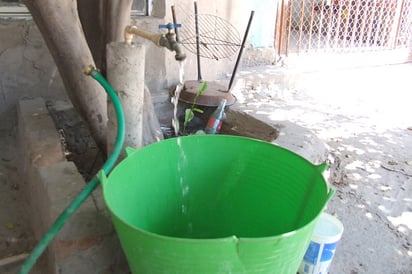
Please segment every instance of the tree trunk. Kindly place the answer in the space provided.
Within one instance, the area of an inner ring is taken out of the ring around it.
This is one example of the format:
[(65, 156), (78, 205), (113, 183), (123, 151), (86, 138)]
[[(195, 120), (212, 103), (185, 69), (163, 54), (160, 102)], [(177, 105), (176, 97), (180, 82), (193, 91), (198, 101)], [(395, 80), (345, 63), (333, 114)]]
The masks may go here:
[(99, 68), (101, 74), (106, 76), (105, 62), (106, 62), (105, 54), (106, 40), (106, 12), (106, 4), (107, 0), (77, 0), (78, 12), (83, 31), (92, 54), (95, 62), (96, 67)]
[(88, 125), (92, 135), (97, 144), (102, 151), (106, 151), (106, 141), (105, 136), (107, 119), (106, 104), (106, 97), (103, 90), (97, 82), (83, 73), (86, 66), (91, 64), (94, 65), (94, 61), (83, 32), (78, 15), (76, 0), (57, 1), (53, 0), (25, 0), (25, 4), (29, 10), (42, 35), (57, 66), (64, 83), (66, 91), (74, 106)]
[(130, 23), (132, 3), (132, 0), (78, 0), (78, 8), (80, 20), (82, 24), (85, 35), (97, 67), (99, 68), (101, 73), (106, 77), (106, 45), (112, 42), (118, 42), (123, 41), (123, 33), (126, 26)]
[(124, 30), (126, 26), (130, 24), (131, 12), (132, 4), (132, 0), (107, 0), (107, 12), (106, 43), (123, 41)]
[[(58, 68), (70, 100), (81, 116), (86, 122), (94, 139), (101, 150), (106, 153), (107, 145), (106, 139), (107, 119), (107, 112), (106, 95), (101, 86), (90, 77), (85, 76), (83, 72), (85, 67), (91, 64), (96, 66), (106, 77), (106, 44), (114, 41), (118, 42), (123, 40), (123, 31), (130, 22), (132, 0), (66, 0), (62, 1), (48, 0), (26, 0), (24, 1), (40, 31)], [(144, 96), (143, 141), (144, 145), (161, 140), (163, 136), (154, 109), (151, 99), (150, 91), (145, 87)]]

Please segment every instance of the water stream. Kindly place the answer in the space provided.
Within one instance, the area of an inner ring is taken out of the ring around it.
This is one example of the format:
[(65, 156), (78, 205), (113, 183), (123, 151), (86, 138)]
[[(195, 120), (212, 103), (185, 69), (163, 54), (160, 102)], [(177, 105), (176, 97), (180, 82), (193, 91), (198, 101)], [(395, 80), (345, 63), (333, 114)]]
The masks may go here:
[(178, 226), (174, 236), (190, 235), (192, 233), (193, 227), (192, 221), (190, 220), (189, 205), (189, 186), (185, 179), (185, 171), (187, 167), (187, 158), (185, 152), (183, 148), (182, 141), (179, 136), (179, 121), (177, 115), (178, 108), (177, 110), (180, 94), (184, 86), (184, 61), (179, 61), (179, 82), (176, 86), (174, 94), (171, 98), (171, 102), (173, 105), (173, 111), (172, 124), (174, 131), (176, 137), (177, 137), (176, 141), (179, 149), (178, 160), (177, 164), (178, 184), (180, 189), (181, 201), (180, 209), (181, 211), (181, 219)]
[(178, 173), (178, 182), (180, 190), (181, 200), (180, 224), (178, 226), (174, 236), (181, 236), (185, 235), (187, 238), (193, 231), (193, 224), (190, 216), (190, 206), (189, 201), (190, 199), (189, 194), (190, 190), (189, 185), (187, 181), (187, 174), (186, 174), (188, 166), (188, 161), (187, 156), (184, 150), (181, 137), (177, 137), (176, 140), (179, 150), (177, 167)]
[(172, 123), (173, 129), (174, 127), (175, 136), (178, 136), (179, 132), (179, 121), (177, 115), (177, 108), (180, 95), (181, 92), (184, 86), (184, 61), (180, 61), (178, 62), (179, 66), (179, 82), (176, 86), (174, 94), (171, 98), (171, 101), (174, 107), (173, 112)]

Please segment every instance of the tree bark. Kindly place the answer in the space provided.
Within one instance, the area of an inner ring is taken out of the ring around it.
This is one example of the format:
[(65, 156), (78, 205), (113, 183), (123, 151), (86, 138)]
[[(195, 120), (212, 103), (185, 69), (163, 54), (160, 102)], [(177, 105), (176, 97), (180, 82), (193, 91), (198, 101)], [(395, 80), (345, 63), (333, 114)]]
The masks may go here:
[(41, 32), (50, 52), (53, 57), (63, 81), (67, 93), (74, 106), (88, 125), (92, 135), (97, 144), (102, 151), (106, 151), (106, 140), (105, 136), (107, 119), (106, 104), (106, 97), (103, 90), (97, 82), (84, 74), (84, 70), (87, 65), (95, 65), (92, 55), (85, 38), (78, 15), (76, 0), (57, 1), (53, 0), (25, 0), (25, 4), (31, 13), (33, 19)]
[[(133, 0), (77, 0), (77, 9), (82, 28), (96, 65), (101, 71), (106, 61), (105, 54), (106, 45), (114, 41), (122, 41), (124, 29), (130, 23), (131, 11)], [(26, 0), (26, 2), (32, 1), (34, 0)]]
[(123, 41), (123, 33), (126, 26), (130, 23), (132, 3), (132, 0), (78, 0), (78, 7), (79, 15), (88, 44), (96, 64), (102, 74), (106, 77), (106, 45), (112, 42), (118, 42)]
[(130, 24), (131, 12), (132, 4), (132, 0), (108, 0), (107, 3), (107, 9), (106, 7), (107, 12), (106, 43), (107, 45), (111, 42), (118, 42), (123, 41), (123, 36), (125, 27)]
[[(63, 1), (47, 0), (26, 0), (24, 1), (40, 31), (57, 66), (64, 83), (66, 91), (72, 103), (89, 127), (92, 136), (101, 150), (105, 153), (107, 148), (106, 134), (107, 124), (107, 113), (106, 94), (97, 82), (90, 77), (85, 76), (83, 72), (86, 66), (91, 64), (100, 69), (103, 75), (106, 76), (106, 43), (123, 41), (123, 33), (126, 26), (130, 24), (132, 0), (67, 0)], [(163, 136), (154, 109), (151, 99), (150, 91), (145, 87), (144, 92), (144, 105), (143, 138), (144, 145), (161, 140)]]
[(77, 0), (78, 12), (83, 31), (92, 54), (96, 66), (105, 77), (106, 75), (106, 69), (105, 64), (106, 60), (105, 56), (106, 38), (106, 4), (107, 0)]

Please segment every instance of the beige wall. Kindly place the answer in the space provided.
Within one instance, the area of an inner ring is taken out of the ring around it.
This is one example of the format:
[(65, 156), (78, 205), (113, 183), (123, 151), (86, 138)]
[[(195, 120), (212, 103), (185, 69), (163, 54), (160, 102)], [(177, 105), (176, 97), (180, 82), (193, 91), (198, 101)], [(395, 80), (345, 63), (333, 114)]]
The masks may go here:
[(21, 21), (19, 22), (5, 21), (0, 23), (0, 114), (9, 110), (14, 106), (19, 98), (29, 98), (41, 96), (48, 98), (59, 98), (65, 95), (63, 85), (58, 70), (49, 53), (42, 37), (34, 23), (30, 21)]
[[(140, 38), (136, 38), (136, 42), (144, 43), (148, 52), (146, 62), (146, 82), (154, 95), (164, 92), (163, 90), (168, 88), (176, 84), (178, 80), (178, 64), (174, 58), (174, 53), (164, 49), (157, 48), (152, 44)], [(243, 38), (251, 12), (257, 4), (252, 1), (246, 1), (226, 0), (214, 1), (198, 0), (197, 3), (199, 14), (207, 14), (219, 17), (227, 21), (239, 33), (239, 43)], [(133, 22), (138, 26), (145, 30), (153, 32), (167, 32), (164, 30), (159, 30), (157, 25), (172, 22), (171, 5), (175, 6), (178, 23), (184, 23), (189, 16), (194, 13), (194, 7), (193, 0), (184, 0), (176, 1), (163, 0), (155, 1), (153, 8), (153, 16), (145, 17), (137, 17)], [(212, 81), (218, 79), (229, 79), (235, 65), (238, 55), (237, 51), (230, 56), (219, 60), (204, 58), (200, 59), (202, 79), (208, 81)], [(253, 49), (248, 41), (242, 56), (242, 61), (241, 66), (250, 66), (262, 64), (270, 64), (274, 62), (275, 57), (273, 48), (267, 49)], [(198, 77), (196, 55), (192, 52), (183, 47), (187, 56), (185, 64), (185, 80), (196, 80)], [(277, 0), (271, 0), (272, 3), (268, 11), (275, 22)], [(256, 29), (261, 22), (265, 22), (261, 14), (255, 14), (252, 24)], [(274, 24), (265, 26), (274, 32)], [(249, 38), (253, 37), (253, 26), (248, 37)]]
[[(60, 98), (65, 96), (64, 88), (59, 73), (37, 28), (31, 20), (25, 21), (0, 20), (0, 114), (13, 107), (19, 98), (30, 97)], [(176, 84), (178, 79), (178, 64), (174, 59), (174, 53), (162, 48), (158, 48), (151, 43), (140, 38), (136, 38), (135, 42), (146, 44), (146, 63), (145, 82), (154, 95), (167, 94), (167, 89)], [(253, 1), (228, 0), (212, 1), (198, 0), (198, 9), (200, 14), (212, 14), (228, 21), (239, 32), (240, 40), (243, 36), (253, 5)], [(132, 22), (146, 31), (157, 32), (165, 31), (158, 29), (158, 25), (171, 22), (171, 6), (175, 2), (168, 0), (154, 1), (153, 10), (153, 16), (134, 18)], [(233, 70), (237, 56), (237, 52), (232, 56), (218, 61), (201, 57), (202, 78), (205, 80), (228, 79)], [(197, 80), (196, 55), (186, 50), (187, 58), (185, 69), (185, 80)], [(178, 21), (183, 21), (193, 10), (193, 0), (180, 0), (176, 6)], [(246, 45), (249, 49), (245, 51), (242, 60), (247, 61), (247, 64), (255, 64), (252, 60), (264, 57), (263, 62), (271, 63), (272, 55), (260, 51), (254, 52), (250, 50), (250, 46)], [(259, 14), (255, 14), (254, 23), (256, 28), (262, 19)], [(274, 7), (277, 0), (260, 0), (273, 2)]]
[[(252, 1), (236, 1), (232, 0), (210, 1), (201, 0), (197, 2), (199, 14), (208, 14), (220, 17), (232, 25), (237, 30), (241, 40), (246, 28), (252, 6)], [(206, 58), (200, 58), (202, 80), (213, 80), (227, 78), (229, 73), (231, 74), (237, 58), (237, 52), (230, 57), (218, 60)], [(185, 80), (197, 80), (197, 63), (195, 54), (186, 50), (188, 56), (185, 67)], [(178, 20), (184, 22), (186, 17), (191, 13), (194, 13), (194, 5), (192, 0), (183, 0), (175, 5), (177, 12)], [(170, 81), (177, 78), (177, 65), (174, 61), (172, 55), (168, 55), (172, 60), (168, 60), (168, 73)], [(167, 1), (166, 5), (168, 5), (165, 21), (168, 22), (172, 22), (170, 7), (173, 3), (173, 1)]]

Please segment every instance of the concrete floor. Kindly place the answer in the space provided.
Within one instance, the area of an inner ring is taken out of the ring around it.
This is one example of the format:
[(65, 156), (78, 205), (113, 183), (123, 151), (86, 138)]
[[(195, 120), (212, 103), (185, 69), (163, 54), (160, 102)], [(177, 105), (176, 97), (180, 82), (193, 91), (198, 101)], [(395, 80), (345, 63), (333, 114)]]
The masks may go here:
[[(410, 79), (412, 72), (412, 64), (405, 64), (345, 70), (336, 70), (306, 73), (295, 71), (274, 70), (270, 67), (241, 72), (237, 96), (244, 110), (263, 119), (278, 121), (286, 120), (312, 130), (329, 147), (331, 164), (330, 177), (332, 185), (336, 190), (336, 194), (329, 204), (326, 211), (337, 215), (344, 225), (344, 231), (329, 273), (412, 273), (412, 114), (411, 99), (412, 83)], [(256, 84), (257, 80), (264, 79), (261, 84)]]
[[(331, 182), (337, 193), (328, 205), (327, 212), (336, 213), (346, 229), (336, 251), (330, 273), (412, 273), (412, 133), (411, 82), (412, 64), (405, 64), (364, 69), (340, 70), (306, 73), (270, 67), (262, 67), (239, 72), (238, 80), (235, 89), (240, 107), (251, 114), (273, 122), (288, 121), (312, 130), (320, 140), (326, 143), (329, 149), (332, 166), (330, 178)], [(1, 199), (0, 234), (2, 245), (0, 249), (0, 258), (29, 251), (33, 243), (33, 238), (28, 230), (27, 218), (25, 214), (18, 182), (15, 132), (16, 128), (13, 122), (13, 114), (1, 117), (0, 138), (2, 150), (0, 161), (0, 193), (13, 193)], [(0, 273), (15, 273), (16, 269), (10, 270), (0, 267)]]

